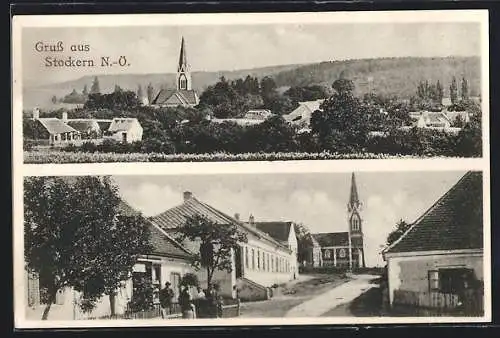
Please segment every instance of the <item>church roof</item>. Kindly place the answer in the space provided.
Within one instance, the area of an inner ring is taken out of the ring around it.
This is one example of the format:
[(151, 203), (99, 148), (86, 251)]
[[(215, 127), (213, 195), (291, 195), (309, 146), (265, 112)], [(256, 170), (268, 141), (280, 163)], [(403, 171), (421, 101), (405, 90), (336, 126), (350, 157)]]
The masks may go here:
[(445, 251), (461, 249), (483, 249), (483, 223), (482, 174), (478, 172), (468, 172), (445, 194), (412, 225), (399, 239), (386, 249), (384, 253), (416, 252), (423, 251)]
[(175, 105), (198, 105), (197, 95), (195, 90), (186, 90), (166, 89), (162, 89), (155, 98), (152, 103), (154, 105), (160, 105), (164, 104), (176, 106)]
[[(349, 246), (349, 232), (336, 232), (334, 233), (317, 233), (312, 235), (316, 240), (321, 247), (345, 247)], [(358, 237), (351, 238), (351, 246), (356, 247), (362, 246), (362, 238)]]
[(254, 224), (256, 228), (268, 234), (275, 239), (282, 242), (288, 242), (288, 238), (293, 224), (290, 220), (286, 222), (255, 222)]

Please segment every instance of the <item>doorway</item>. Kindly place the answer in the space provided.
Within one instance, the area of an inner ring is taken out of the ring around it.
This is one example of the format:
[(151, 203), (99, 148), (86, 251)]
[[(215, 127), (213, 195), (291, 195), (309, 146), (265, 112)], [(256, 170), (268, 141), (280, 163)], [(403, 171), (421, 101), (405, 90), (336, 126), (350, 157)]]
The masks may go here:
[(238, 246), (235, 250), (235, 270), (236, 278), (241, 278), (242, 276), (242, 251), (241, 247)]

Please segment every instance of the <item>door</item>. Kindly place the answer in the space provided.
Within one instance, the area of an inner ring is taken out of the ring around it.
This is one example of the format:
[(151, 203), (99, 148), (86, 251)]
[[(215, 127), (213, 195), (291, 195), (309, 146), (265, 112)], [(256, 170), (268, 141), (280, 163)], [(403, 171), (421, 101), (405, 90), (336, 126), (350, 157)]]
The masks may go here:
[(122, 142), (126, 143), (127, 141), (127, 134), (128, 133), (124, 132), (122, 134)]
[(241, 247), (238, 246), (235, 250), (235, 270), (236, 278), (241, 278), (242, 276), (242, 251)]
[(170, 276), (170, 280), (172, 289), (174, 293), (174, 296), (173, 303), (178, 303), (179, 296), (180, 294), (180, 285), (181, 277), (180, 273), (174, 272), (172, 272)]

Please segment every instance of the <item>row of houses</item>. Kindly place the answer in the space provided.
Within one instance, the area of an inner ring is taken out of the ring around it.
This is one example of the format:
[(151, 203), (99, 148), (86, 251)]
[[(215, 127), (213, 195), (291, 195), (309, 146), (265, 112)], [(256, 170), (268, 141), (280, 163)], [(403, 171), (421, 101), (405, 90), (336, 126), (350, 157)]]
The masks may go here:
[[(124, 314), (134, 294), (134, 276), (137, 274), (148, 277), (157, 288), (163, 287), (166, 281), (170, 281), (177, 300), (181, 278), (187, 273), (196, 273), (201, 285), (206, 285), (207, 277), (204, 269), (198, 270), (193, 268), (191, 264), (193, 255), (199, 252), (200, 243), (191, 242), (187, 240), (181, 243), (176, 240), (177, 229), (185, 222), (186, 218), (195, 215), (202, 215), (221, 225), (233, 225), (246, 234), (248, 240), (231, 253), (232, 271), (216, 271), (211, 281), (220, 285), (222, 295), (229, 298), (239, 298), (243, 300), (268, 299), (270, 287), (298, 278), (297, 245), (293, 222), (256, 222), (252, 215), (248, 221), (241, 220), (238, 215), (230, 216), (199, 200), (190, 192), (184, 192), (182, 203), (156, 216), (146, 219), (151, 231), (151, 243), (154, 249), (140, 256), (134, 266), (130, 278), (122, 283), (114, 299), (114, 308), (117, 315)], [(49, 319), (82, 319), (91, 317), (96, 318), (110, 314), (109, 296), (103, 296), (91, 313), (83, 314), (77, 305), (81, 295), (73, 289), (66, 288), (59, 291), (56, 303), (52, 306)], [(40, 284), (37, 275), (26, 273), (27, 290), (26, 297), (28, 318), (39, 319), (43, 310)], [(123, 201), (119, 208), (121, 213), (134, 214), (138, 213)]]
[(122, 117), (118, 117), (111, 119), (87, 119), (83, 118), (75, 119), (68, 119), (68, 112), (63, 112), (61, 118), (40, 118), (40, 114), (38, 109), (34, 109), (32, 120), (39, 124), (43, 128), (44, 132), (37, 136), (39, 141), (45, 141), (47, 145), (56, 146), (62, 146), (70, 144), (78, 144), (85, 140), (94, 140), (101, 141), (105, 139), (110, 139), (118, 142), (129, 143), (142, 140), (143, 133), (143, 129), (137, 118)]

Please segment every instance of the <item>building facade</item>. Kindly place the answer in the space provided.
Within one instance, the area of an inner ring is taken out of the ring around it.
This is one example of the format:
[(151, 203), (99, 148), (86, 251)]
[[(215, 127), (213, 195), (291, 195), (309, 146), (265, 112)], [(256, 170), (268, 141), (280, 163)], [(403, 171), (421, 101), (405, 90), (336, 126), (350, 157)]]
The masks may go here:
[[(432, 308), (445, 305), (452, 307), (471, 299), (482, 305), (484, 274), (483, 249), (483, 225), (482, 176), (481, 172), (468, 172), (460, 180), (418, 219), (410, 227), (401, 237), (384, 250), (383, 255), (387, 265), (389, 305), (406, 305), (409, 298), (418, 299), (421, 306)], [(474, 296), (467, 299), (466, 292), (471, 292)]]
[(353, 268), (365, 267), (365, 260), (363, 234), (362, 204), (359, 199), (356, 181), (354, 172), (351, 178), (350, 196), (347, 206), (347, 223), (348, 231), (344, 232), (324, 233), (317, 233), (312, 235), (321, 247), (321, 264), (324, 266), (329, 266), (352, 269)]
[[(298, 272), (297, 268), (296, 247), (275, 239), (270, 235), (260, 230), (252, 219), (247, 222), (243, 222), (237, 217), (232, 217), (199, 200), (193, 196), (191, 192), (184, 192), (183, 203), (168, 210), (150, 219), (153, 223), (174, 236), (178, 233), (177, 229), (183, 225), (187, 217), (191, 217), (195, 215), (203, 215), (211, 221), (221, 225), (232, 225), (236, 227), (247, 235), (247, 243), (242, 243), (231, 253), (232, 267), (231, 272), (223, 271), (216, 271), (211, 282), (221, 285), (221, 294), (230, 297), (238, 296), (243, 299), (265, 299), (267, 291), (271, 286), (289, 281), (296, 277)], [(192, 252), (199, 251), (200, 243), (186, 241), (181, 243)], [(206, 285), (206, 272), (202, 269), (196, 272), (202, 285)]]

